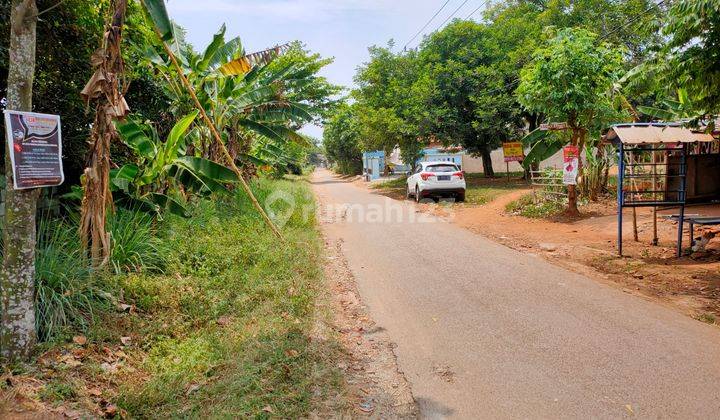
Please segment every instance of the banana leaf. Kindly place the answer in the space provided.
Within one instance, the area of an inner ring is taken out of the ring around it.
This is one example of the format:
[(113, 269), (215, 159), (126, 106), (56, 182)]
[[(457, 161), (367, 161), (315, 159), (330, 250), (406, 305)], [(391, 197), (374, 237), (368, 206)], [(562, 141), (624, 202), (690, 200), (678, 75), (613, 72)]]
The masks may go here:
[(224, 166), (210, 160), (197, 157), (186, 156), (177, 158), (176, 163), (207, 178), (217, 182), (237, 182), (238, 180), (236, 174), (230, 169)]
[(537, 129), (535, 129), (523, 138), (521, 141), (524, 147), (529, 147), (541, 140), (545, 138), (549, 135), (549, 131)]
[(239, 160), (244, 163), (251, 163), (257, 166), (269, 165), (269, 162), (261, 158), (252, 155), (246, 154), (243, 153), (238, 156), (238, 160)]
[(132, 119), (128, 119), (124, 122), (116, 121), (115, 123), (117, 131), (119, 132), (121, 139), (126, 145), (135, 151), (144, 158), (149, 159), (153, 159), (157, 154), (157, 148), (155, 144), (148, 136), (141, 125)]
[(174, 35), (173, 26), (168, 14), (163, 0), (141, 0), (144, 6), (159, 33), (162, 40), (164, 41), (168, 41), (172, 39)]
[(667, 110), (649, 106), (641, 106), (637, 106), (637, 110), (643, 114), (647, 115), (667, 121), (673, 121), (679, 118), (677, 112), (671, 110)]
[(182, 147), (184, 147), (184, 142), (185, 138), (184, 134), (190, 126), (193, 123), (199, 112), (197, 109), (181, 119), (174, 125), (169, 134), (165, 147), (164, 153), (165, 161), (169, 163), (178, 155), (178, 150)]
[(152, 192), (142, 198), (147, 197), (148, 200), (158, 206), (162, 209), (166, 209), (172, 213), (178, 215), (182, 217), (189, 217), (189, 213), (187, 209), (181, 203), (174, 199), (164, 194)]
[(218, 48), (212, 56), (208, 64), (208, 68), (213, 69), (217, 69), (221, 66), (238, 57), (243, 56), (243, 49), (240, 37), (235, 37)]
[(522, 162), (522, 166), (527, 169), (531, 164), (536, 162), (539, 163), (557, 153), (566, 143), (566, 141), (556, 137), (549, 137), (541, 141), (537, 141), (532, 147)]
[(201, 175), (182, 165), (175, 165), (169, 170), (168, 174), (189, 191), (205, 195), (213, 193), (221, 193), (228, 192), (224, 185), (216, 181)]
[(225, 45), (225, 41), (224, 39), (226, 30), (226, 26), (224, 22), (218, 32), (214, 35), (212, 40), (203, 53), (202, 58), (199, 62), (197, 66), (198, 70), (202, 71), (206, 70), (209, 66), (212, 60), (218, 49)]
[(250, 120), (239, 120), (238, 124), (249, 130), (273, 140), (283, 143), (289, 141), (302, 146), (309, 146), (310, 142), (306, 138), (294, 131), (284, 126), (276, 125), (268, 125)]
[(138, 166), (133, 164), (127, 164), (122, 167), (118, 169), (114, 169), (110, 171), (110, 179), (111, 185), (115, 187), (120, 190), (127, 192), (129, 191), (130, 184), (135, 178), (139, 172)]

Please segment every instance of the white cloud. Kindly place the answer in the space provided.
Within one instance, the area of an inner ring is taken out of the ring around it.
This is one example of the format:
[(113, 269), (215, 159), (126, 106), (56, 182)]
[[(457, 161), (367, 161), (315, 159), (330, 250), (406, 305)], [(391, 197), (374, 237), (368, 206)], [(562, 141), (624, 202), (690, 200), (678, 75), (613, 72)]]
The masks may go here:
[(358, 12), (376, 12), (385, 13), (398, 9), (398, 2), (390, 0), (270, 0), (263, 1), (243, 0), (169, 0), (168, 5), (171, 15), (175, 12), (212, 13), (220, 13), (229, 14), (235, 17), (244, 17), (251, 18), (266, 17), (288, 21), (309, 21), (328, 20), (347, 13)]

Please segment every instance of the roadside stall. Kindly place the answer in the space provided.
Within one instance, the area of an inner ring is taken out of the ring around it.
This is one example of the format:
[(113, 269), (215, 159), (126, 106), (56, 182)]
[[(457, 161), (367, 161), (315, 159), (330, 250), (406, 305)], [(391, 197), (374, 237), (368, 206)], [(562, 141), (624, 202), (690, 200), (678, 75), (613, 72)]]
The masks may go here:
[(710, 134), (695, 132), (677, 123), (631, 123), (614, 125), (609, 129), (604, 139), (616, 146), (618, 153), (618, 174), (617, 189), (618, 211), (618, 253), (622, 256), (623, 209), (639, 207), (660, 207), (679, 208), (678, 213), (671, 217), (678, 222), (677, 241), (677, 255), (681, 256), (683, 224), (686, 220), (685, 207), (688, 202), (709, 202), (720, 199), (720, 152), (718, 143)]

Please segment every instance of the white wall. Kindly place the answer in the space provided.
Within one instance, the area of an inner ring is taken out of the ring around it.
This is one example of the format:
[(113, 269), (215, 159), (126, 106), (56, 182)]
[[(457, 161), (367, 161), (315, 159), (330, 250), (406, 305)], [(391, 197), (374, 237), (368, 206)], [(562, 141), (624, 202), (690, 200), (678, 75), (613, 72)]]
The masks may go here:
[[(469, 173), (483, 173), (482, 157), (473, 157), (468, 154), (463, 154), (463, 170)], [(491, 152), (491, 154), (493, 169), (496, 173), (506, 173), (506, 164), (504, 161), (502, 147)], [(540, 164), (540, 168), (542, 169), (550, 167), (562, 168), (562, 150), (561, 150)], [(509, 166), (510, 172), (521, 172), (523, 169), (519, 162), (510, 162)]]

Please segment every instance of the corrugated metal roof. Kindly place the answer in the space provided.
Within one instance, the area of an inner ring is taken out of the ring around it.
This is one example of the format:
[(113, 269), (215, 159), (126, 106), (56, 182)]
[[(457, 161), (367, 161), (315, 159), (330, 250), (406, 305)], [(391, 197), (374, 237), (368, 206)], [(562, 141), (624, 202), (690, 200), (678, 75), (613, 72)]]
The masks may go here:
[(606, 135), (606, 139), (612, 143), (635, 144), (681, 143), (710, 142), (714, 140), (711, 134), (695, 132), (679, 124), (663, 123), (638, 123), (636, 124), (620, 124), (612, 126)]

